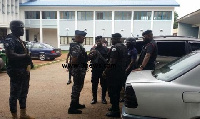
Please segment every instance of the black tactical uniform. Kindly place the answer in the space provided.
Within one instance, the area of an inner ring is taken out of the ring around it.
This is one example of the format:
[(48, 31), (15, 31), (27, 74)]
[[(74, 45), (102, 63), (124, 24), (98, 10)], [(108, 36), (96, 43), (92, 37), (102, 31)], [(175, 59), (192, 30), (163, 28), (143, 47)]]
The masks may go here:
[[(91, 79), (92, 85), (92, 89), (93, 99), (91, 103), (91, 104), (95, 104), (97, 101), (97, 91), (99, 80), (100, 77), (100, 82), (102, 89), (102, 103), (105, 104), (107, 103), (105, 99), (107, 88), (106, 79), (102, 77), (102, 74), (105, 68), (106, 63), (107, 65), (108, 52), (108, 48), (104, 46), (98, 46), (94, 48), (93, 49), (93, 50), (97, 50), (95, 51), (99, 53), (96, 53), (96, 57), (94, 57), (91, 59), (92, 73), (92, 81)], [(99, 56), (100, 55), (102, 56)]]
[[(72, 71), (73, 81), (74, 83), (72, 87), (71, 102), (70, 107), (68, 111), (69, 114), (78, 114), (83, 113), (79, 110), (76, 109), (80, 109), (85, 108), (85, 105), (83, 105), (79, 104), (79, 101), (80, 93), (82, 89), (84, 84), (84, 80), (87, 68), (87, 53), (85, 52), (85, 48), (79, 43), (75, 41), (77, 43), (74, 43), (71, 45), (71, 49), (70, 54), (72, 58), (77, 58), (77, 64), (73, 65), (72, 63)], [(83, 31), (80, 31), (76, 30), (75, 33), (77, 35), (81, 34), (80, 35), (84, 36), (87, 34)]]
[(142, 65), (142, 63), (145, 57), (146, 53), (150, 53), (151, 55), (149, 60), (145, 67), (144, 66), (143, 70), (154, 70), (155, 68), (155, 61), (157, 57), (157, 53), (158, 51), (156, 42), (153, 40), (143, 46), (142, 49), (141, 54), (140, 52), (140, 56), (138, 60), (138, 66)]
[(11, 21), (10, 26), (12, 33), (7, 36), (5, 40), (4, 45), (8, 59), (7, 64), (7, 74), (9, 75), (10, 79), (10, 99), (9, 97), (10, 110), (13, 116), (13, 118), (16, 118), (17, 116), (17, 99), (19, 100), (20, 108), (20, 117), (23, 118), (31, 119), (31, 117), (27, 115), (26, 114), (26, 100), (28, 92), (29, 86), (30, 74), (29, 67), (31, 64), (33, 68), (31, 57), (28, 54), (28, 49), (26, 48), (26, 44), (18, 37), (23, 35), (23, 22), (16, 20), (15, 21)]
[[(111, 68), (106, 75), (108, 79), (107, 82), (108, 88), (110, 99), (110, 101), (112, 105), (111, 110), (110, 108), (111, 113), (108, 113), (107, 116), (112, 116), (112, 117), (116, 116), (118, 117), (120, 113), (119, 105), (120, 93), (122, 87), (122, 83), (125, 77), (126, 77), (125, 73), (127, 57), (127, 50), (126, 46), (122, 43), (118, 43), (113, 46), (112, 46), (110, 51), (110, 55), (109, 57), (116, 60), (115, 67), (112, 66)], [(112, 37), (119, 37), (118, 34), (118, 33), (114, 34), (113, 33)], [(120, 35), (121, 37), (121, 34)]]

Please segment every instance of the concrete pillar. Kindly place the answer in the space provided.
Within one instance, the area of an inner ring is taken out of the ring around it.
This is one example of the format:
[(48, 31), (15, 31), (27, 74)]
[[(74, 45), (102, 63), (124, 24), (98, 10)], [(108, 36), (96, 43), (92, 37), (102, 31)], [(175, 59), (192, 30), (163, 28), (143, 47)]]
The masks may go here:
[(154, 17), (153, 19), (154, 15), (154, 11), (152, 11), (151, 18), (151, 30), (153, 30), (153, 25)]
[(60, 13), (61, 12), (57, 11), (57, 38), (58, 48), (60, 48)]
[(96, 27), (96, 25), (95, 27), (96, 23), (96, 21), (95, 23), (96, 19), (95, 10), (93, 13), (93, 44), (95, 44), (95, 40), (96, 30), (95, 31)]
[(43, 43), (43, 35), (42, 22), (42, 11), (40, 11), (40, 43)]
[(112, 11), (112, 33), (113, 35), (115, 31), (114, 28), (115, 28), (114, 25), (114, 11)]

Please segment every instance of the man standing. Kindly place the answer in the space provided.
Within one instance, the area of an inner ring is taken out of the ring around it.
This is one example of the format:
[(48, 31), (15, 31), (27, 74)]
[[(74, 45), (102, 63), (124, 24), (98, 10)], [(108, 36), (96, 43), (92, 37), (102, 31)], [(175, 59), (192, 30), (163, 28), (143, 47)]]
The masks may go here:
[(148, 30), (144, 32), (143, 35), (144, 38), (143, 39), (145, 43), (145, 44), (142, 48), (142, 50), (140, 54), (140, 56), (138, 60), (138, 64), (139, 68), (133, 71), (148, 70), (154, 70), (155, 68), (155, 59), (156, 61), (158, 51), (156, 42), (153, 39), (153, 34), (151, 30)]
[(91, 104), (93, 104), (97, 103), (97, 91), (99, 80), (100, 77), (100, 82), (102, 89), (102, 102), (103, 104), (107, 104), (107, 102), (105, 98), (107, 89), (106, 82), (105, 78), (102, 77), (102, 74), (105, 68), (105, 66), (107, 63), (107, 55), (108, 51), (107, 47), (103, 46), (102, 45), (102, 36), (97, 36), (95, 40), (96, 40), (96, 42), (97, 46), (92, 48), (90, 51), (90, 54), (87, 56), (89, 57), (91, 61), (92, 71), (92, 81), (91, 79), (92, 85), (92, 90), (93, 98)]
[(26, 100), (28, 92), (29, 87), (30, 73), (30, 64), (32, 69), (33, 68), (32, 61), (29, 55), (28, 50), (26, 47), (25, 43), (19, 37), (24, 35), (24, 24), (23, 22), (18, 20), (15, 20), (10, 22), (10, 28), (12, 33), (7, 36), (5, 40), (4, 45), (6, 51), (6, 55), (8, 59), (7, 68), (7, 74), (9, 75), (10, 79), (10, 96), (9, 100), (10, 110), (12, 114), (12, 118), (15, 119), (17, 119), (17, 99), (19, 100), (20, 108), (20, 118), (25, 119), (33, 119), (33, 118), (26, 114)]
[(110, 107), (109, 110), (110, 112), (106, 114), (106, 116), (111, 117), (120, 117), (119, 101), (120, 95), (120, 91), (122, 86), (122, 82), (125, 76), (125, 69), (127, 54), (127, 49), (125, 45), (120, 41), (121, 37), (122, 37), (121, 34), (117, 33), (113, 34), (112, 35), (112, 39), (111, 37), (113, 47), (111, 47), (109, 63), (108, 67), (105, 70), (102, 75), (104, 76), (102, 77), (107, 77), (108, 91), (109, 91), (110, 101), (112, 105), (111, 109)]
[(75, 33), (75, 43), (71, 48), (71, 53), (70, 51), (71, 59), (72, 72), (73, 80), (74, 83), (72, 87), (71, 101), (70, 106), (68, 110), (68, 114), (81, 114), (82, 112), (83, 111), (77, 109), (81, 109), (85, 108), (85, 105), (83, 105), (79, 104), (79, 101), (80, 93), (82, 89), (84, 84), (84, 80), (87, 68), (86, 66), (87, 64), (87, 52), (86, 54), (85, 50), (81, 44), (82, 43), (84, 42), (85, 37), (87, 33), (83, 31), (76, 30)]

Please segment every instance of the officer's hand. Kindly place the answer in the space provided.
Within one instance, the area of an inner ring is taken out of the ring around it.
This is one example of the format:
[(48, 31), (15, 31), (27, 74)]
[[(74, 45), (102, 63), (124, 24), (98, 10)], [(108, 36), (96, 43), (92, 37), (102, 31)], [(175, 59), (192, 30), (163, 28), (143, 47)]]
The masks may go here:
[(104, 78), (108, 77), (107, 76), (105, 71), (103, 71), (102, 76)]
[(133, 72), (137, 71), (141, 71), (142, 69), (143, 68), (138, 68), (134, 70), (131, 71)]
[(34, 67), (33, 63), (31, 63), (31, 69), (35, 68)]

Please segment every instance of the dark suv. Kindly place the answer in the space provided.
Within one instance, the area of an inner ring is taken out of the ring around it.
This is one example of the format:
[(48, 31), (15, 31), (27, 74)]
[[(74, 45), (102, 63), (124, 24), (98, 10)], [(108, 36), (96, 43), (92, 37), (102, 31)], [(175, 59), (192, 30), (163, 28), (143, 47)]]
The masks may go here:
[[(178, 57), (180, 57), (200, 48), (200, 39), (193, 38), (193, 37), (175, 36), (158, 36), (153, 38), (156, 42), (158, 47), (158, 52), (157, 63), (161, 66), (166, 63), (175, 59)], [(144, 43), (142, 39), (140, 37), (137, 41), (136, 46), (137, 51), (138, 49), (138, 53), (140, 53), (143, 45), (144, 45)]]

